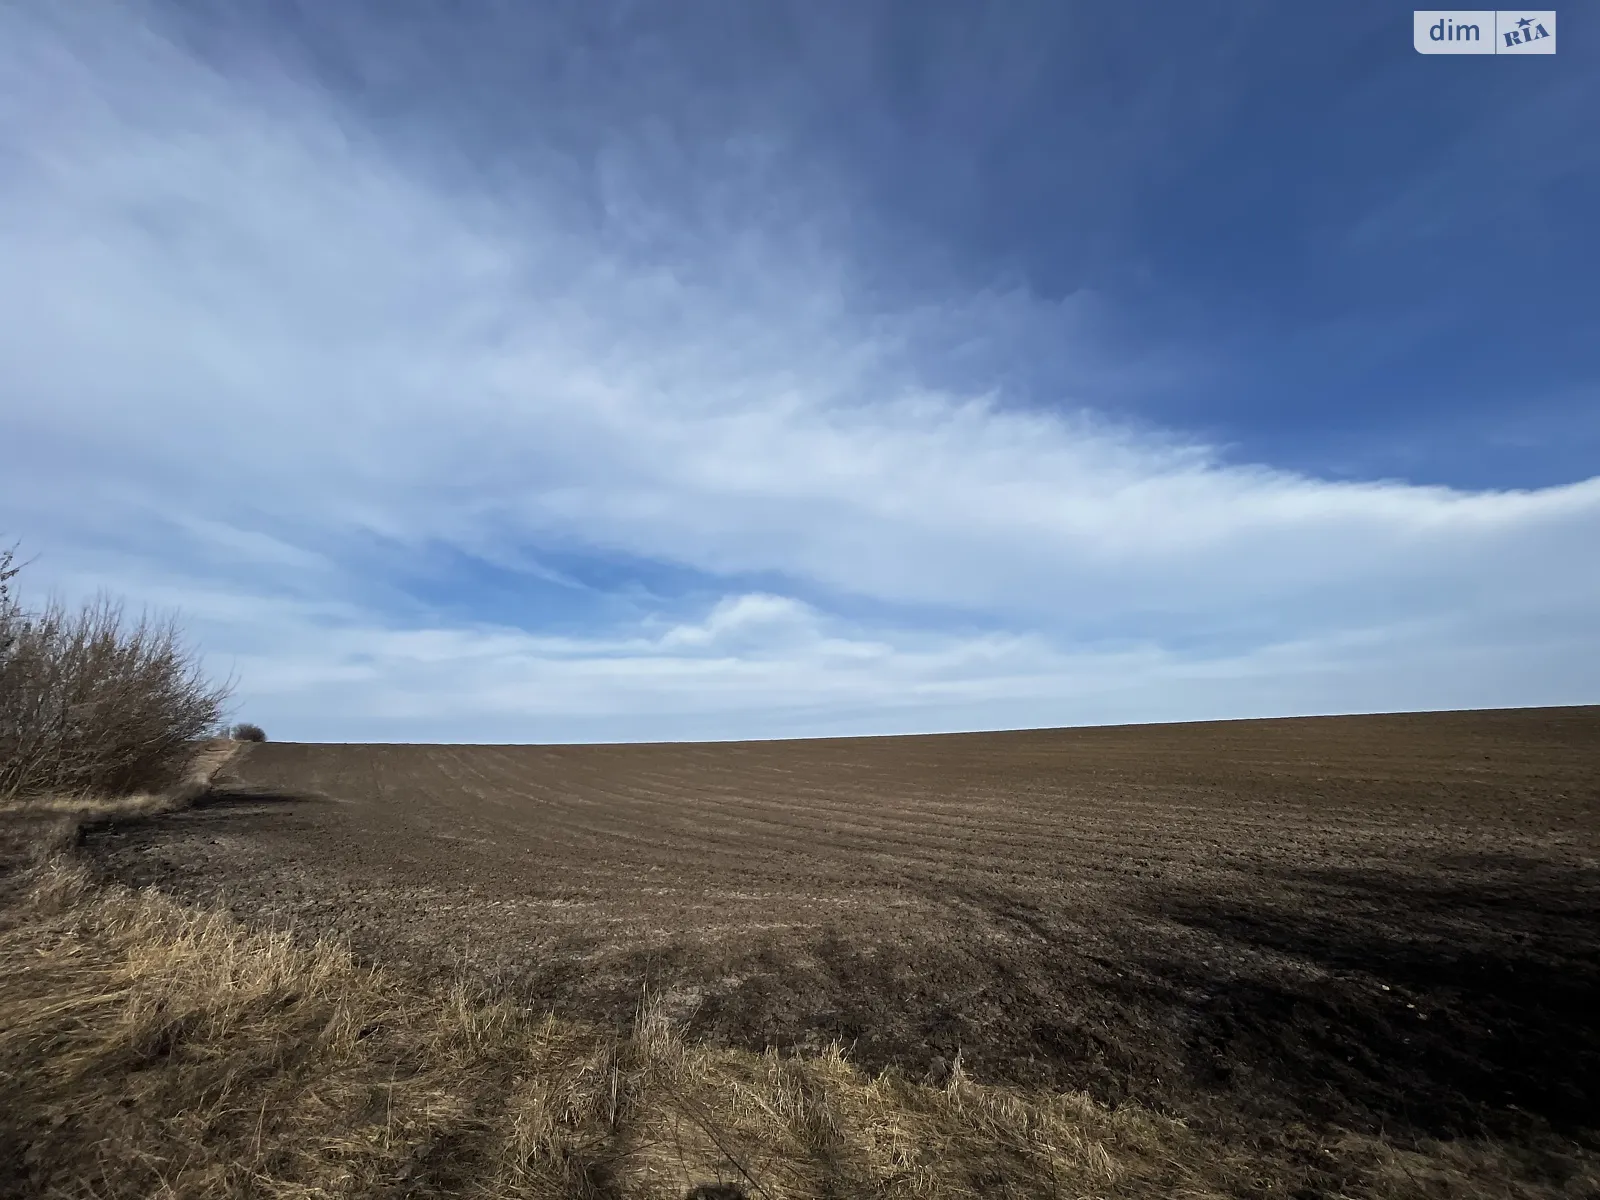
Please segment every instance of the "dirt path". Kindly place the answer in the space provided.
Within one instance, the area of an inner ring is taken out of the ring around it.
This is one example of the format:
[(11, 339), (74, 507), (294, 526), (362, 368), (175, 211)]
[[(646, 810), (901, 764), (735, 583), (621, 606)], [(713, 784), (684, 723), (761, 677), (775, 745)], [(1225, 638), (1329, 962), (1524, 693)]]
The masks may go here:
[(625, 1018), (645, 984), (668, 992), (697, 1035), (748, 1045), (807, 1045), (840, 1036), (863, 1063), (922, 1070), (957, 1052), (976, 1076), (1089, 1089), (1104, 1099), (1132, 1098), (1193, 1114), (1216, 1108), (1276, 1120), (1286, 1113), (1435, 1134), (1533, 1125), (1577, 1132), (1600, 1122), (1600, 707), (879, 739), (646, 746), (532, 747), (268, 745), (253, 748), (207, 805), (173, 819), (92, 834), (89, 846), (107, 876), (231, 906), (252, 920), (347, 935), (358, 952), (427, 974), (453, 971), (577, 1013)]

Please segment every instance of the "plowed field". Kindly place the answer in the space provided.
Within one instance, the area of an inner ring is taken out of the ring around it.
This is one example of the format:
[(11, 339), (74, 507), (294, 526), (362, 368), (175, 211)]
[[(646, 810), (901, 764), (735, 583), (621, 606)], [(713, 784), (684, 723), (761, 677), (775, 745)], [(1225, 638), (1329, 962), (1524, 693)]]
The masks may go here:
[(174, 818), (90, 833), (88, 845), (107, 876), (229, 906), (252, 921), (346, 935), (358, 953), (424, 974), (455, 972), (567, 1012), (626, 1019), (645, 988), (664, 993), (695, 1035), (744, 1045), (798, 1047), (841, 1037), (861, 1063), (936, 1072), (957, 1053), (975, 1077), (1076, 1088), (1186, 1113), (1222, 1111), (1269, 1121), (1292, 1116), (1432, 1135), (1539, 1127), (1577, 1134), (1600, 1123), (1600, 707), (790, 742), (587, 746), (265, 745), (254, 747), (206, 805)]

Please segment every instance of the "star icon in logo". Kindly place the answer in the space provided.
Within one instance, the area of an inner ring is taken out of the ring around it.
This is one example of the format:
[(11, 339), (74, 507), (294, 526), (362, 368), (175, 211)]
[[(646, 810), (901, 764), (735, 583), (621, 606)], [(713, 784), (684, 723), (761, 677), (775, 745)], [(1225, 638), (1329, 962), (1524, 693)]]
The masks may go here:
[(1525, 17), (1516, 22), (1518, 25), (1524, 29), (1533, 23), (1532, 19)]

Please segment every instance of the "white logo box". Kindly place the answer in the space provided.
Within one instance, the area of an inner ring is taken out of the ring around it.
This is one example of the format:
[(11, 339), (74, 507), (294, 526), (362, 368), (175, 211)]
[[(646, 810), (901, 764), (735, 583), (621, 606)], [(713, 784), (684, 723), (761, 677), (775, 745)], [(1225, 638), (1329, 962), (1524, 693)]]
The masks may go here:
[(1556, 12), (1552, 10), (1414, 10), (1414, 48), (1421, 54), (1554, 54), (1556, 50)]

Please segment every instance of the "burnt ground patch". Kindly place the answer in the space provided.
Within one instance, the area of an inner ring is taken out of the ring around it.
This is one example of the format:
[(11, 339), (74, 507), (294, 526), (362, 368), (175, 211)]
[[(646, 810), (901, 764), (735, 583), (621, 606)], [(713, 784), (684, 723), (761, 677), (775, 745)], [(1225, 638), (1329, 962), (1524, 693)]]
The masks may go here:
[(1013, 1081), (1084, 1089), (1111, 1103), (1132, 1099), (1179, 1113), (1221, 1102), (1261, 1119), (1284, 1116), (1435, 1137), (1509, 1133), (1543, 1123), (1568, 1135), (1600, 1124), (1600, 915), (1595, 872), (1554, 871), (1524, 863), (1517, 874), (1531, 894), (1526, 905), (1509, 900), (1504, 878), (1479, 890), (1453, 881), (1425, 890), (1415, 878), (1362, 870), (1330, 882), (1318, 871), (1297, 894), (1250, 900), (1184, 893), (1148, 898), (1153, 910), (1205, 935), (1204, 951), (1187, 939), (1123, 934), (1126, 955), (1085, 959), (1049, 939), (1027, 950), (977, 952), (952, 940), (939, 950), (865, 947), (837, 934), (810, 948), (823, 969), (809, 972), (775, 962), (716, 998), (695, 1017), (704, 1035), (751, 1046), (840, 1037), (866, 1065), (909, 1068), (961, 1051), (969, 1070)]
[(612, 971), (609, 991), (574, 966), (540, 975), (534, 990), (625, 1022), (646, 990), (728, 981), (698, 998), (688, 1017), (694, 1035), (727, 1044), (799, 1050), (838, 1038), (864, 1066), (927, 1074), (956, 1056), (979, 1078), (1084, 1090), (1111, 1104), (1132, 1100), (1182, 1115), (1223, 1109), (1257, 1121), (1298, 1120), (1423, 1137), (1586, 1135), (1600, 1119), (1600, 870), (1488, 854), (1375, 868), (1276, 870), (1225, 896), (1189, 885), (1148, 891), (1126, 910), (1106, 913), (1110, 942), (1085, 955), (1038, 910), (1017, 915), (1018, 900), (991, 894), (997, 924), (1020, 920), (1031, 939), (1000, 945), (950, 929), (941, 944), (890, 944), (841, 926), (798, 948), (771, 936), (731, 948), (715, 961), (694, 943), (632, 956)]
[(1189, 957), (1146, 961), (1152, 975), (1170, 981), (1174, 993), (1202, 997), (1189, 1006), (1185, 1047), (1190, 1078), (1228, 1084), (1262, 1114), (1287, 1104), (1311, 1116), (1359, 1126), (1403, 1126), (1435, 1137), (1525, 1129), (1531, 1118), (1569, 1134), (1600, 1123), (1600, 870), (1499, 854), (1406, 863), (1404, 868), (1278, 870), (1258, 895), (1211, 895), (1184, 888), (1159, 897), (1159, 914), (1235, 946), (1268, 952), (1255, 960), (1311, 965), (1314, 971), (1224, 971)]
[[(137, 888), (155, 887), (192, 900), (212, 901), (232, 891), (236, 881), (221, 867), (240, 840), (277, 830), (286, 816), (297, 808), (328, 803), (327, 798), (311, 792), (230, 781), (215, 784), (180, 811), (162, 814), (115, 817), (81, 823), (76, 838), (93, 870), (102, 880)], [(268, 880), (258, 879), (246, 884), (247, 889), (266, 885)]]
[(192, 801), (191, 809), (198, 810), (225, 808), (248, 808), (288, 803), (310, 803), (326, 801), (327, 797), (314, 792), (289, 790), (283, 788), (265, 787), (234, 782), (215, 785)]

